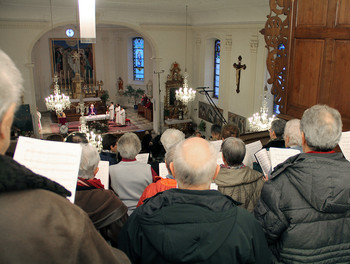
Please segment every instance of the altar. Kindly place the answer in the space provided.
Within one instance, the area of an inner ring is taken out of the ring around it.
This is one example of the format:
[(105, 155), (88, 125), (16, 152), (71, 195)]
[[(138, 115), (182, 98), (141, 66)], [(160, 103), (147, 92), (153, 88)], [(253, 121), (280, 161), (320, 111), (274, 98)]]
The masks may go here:
[(99, 115), (90, 115), (85, 117), (87, 122), (98, 121), (107, 121), (107, 123), (110, 118), (110, 115), (108, 114), (101, 114)]

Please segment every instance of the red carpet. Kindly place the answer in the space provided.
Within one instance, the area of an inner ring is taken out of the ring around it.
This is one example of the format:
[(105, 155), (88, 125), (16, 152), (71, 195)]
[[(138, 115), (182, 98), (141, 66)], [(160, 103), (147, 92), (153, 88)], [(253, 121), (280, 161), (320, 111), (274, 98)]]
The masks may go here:
[[(108, 124), (108, 133), (123, 133), (129, 131), (134, 131), (140, 129), (137, 126), (129, 122), (125, 125), (124, 126), (118, 125), (114, 122), (109, 121)], [(74, 122), (70, 122), (65, 124), (68, 126), (69, 132), (69, 133), (80, 130), (79, 129), (79, 127), (80, 123), (78, 121)], [(56, 134), (60, 133), (59, 132), (59, 127), (57, 123), (52, 123), (51, 125), (50, 123), (51, 133)]]

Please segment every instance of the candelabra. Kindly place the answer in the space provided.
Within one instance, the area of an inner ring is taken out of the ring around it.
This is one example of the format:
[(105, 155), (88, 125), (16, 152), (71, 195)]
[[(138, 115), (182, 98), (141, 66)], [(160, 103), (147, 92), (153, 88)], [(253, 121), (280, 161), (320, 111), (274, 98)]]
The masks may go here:
[(69, 96), (65, 96), (63, 93), (61, 96), (58, 83), (58, 78), (56, 74), (54, 78), (53, 77), (54, 83), (54, 93), (47, 97), (45, 99), (46, 106), (48, 110), (56, 111), (57, 114), (62, 113), (65, 109), (70, 107), (70, 103)]
[(184, 103), (184, 104), (188, 104), (189, 102), (194, 100), (195, 98), (196, 91), (191, 88), (188, 88), (188, 81), (187, 79), (188, 75), (186, 71), (184, 74), (184, 84), (182, 89), (182, 87), (177, 90), (176, 91), (176, 99)]
[(98, 152), (102, 152), (101, 151), (103, 147), (102, 143), (102, 139), (101, 135), (97, 135), (92, 131), (88, 132), (90, 133), (86, 133), (87, 139), (89, 143), (90, 144), (97, 148)]
[(275, 114), (270, 117), (268, 117), (268, 113), (267, 100), (268, 99), (267, 94), (267, 88), (265, 85), (264, 92), (262, 106), (259, 112), (254, 114), (253, 115), (252, 117), (248, 118), (249, 124), (249, 128), (248, 128), (250, 132), (254, 132), (263, 131), (269, 129), (271, 125), (271, 123), (275, 118)]

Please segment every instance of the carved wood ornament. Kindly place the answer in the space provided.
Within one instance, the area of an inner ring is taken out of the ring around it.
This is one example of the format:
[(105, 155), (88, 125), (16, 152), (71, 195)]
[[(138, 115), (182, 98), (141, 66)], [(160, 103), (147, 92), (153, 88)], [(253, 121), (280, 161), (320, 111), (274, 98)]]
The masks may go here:
[[(291, 20), (290, 13), (292, 5), (292, 0), (270, 0), (270, 14), (266, 17), (268, 18), (264, 28), (261, 33), (264, 35), (267, 50), (268, 48), (267, 63), (267, 67), (270, 77), (267, 81), (270, 84), (272, 84), (271, 93), (276, 96), (275, 99), (275, 103), (280, 106), (281, 113), (283, 113), (286, 105), (286, 93), (288, 65), (288, 57), (290, 33), (290, 22)], [(283, 44), (284, 48), (281, 48)]]

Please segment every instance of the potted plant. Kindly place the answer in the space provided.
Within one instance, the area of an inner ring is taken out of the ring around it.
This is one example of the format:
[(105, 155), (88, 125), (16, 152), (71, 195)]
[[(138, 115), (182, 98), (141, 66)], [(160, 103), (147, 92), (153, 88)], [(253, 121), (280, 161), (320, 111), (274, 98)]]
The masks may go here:
[(131, 97), (134, 101), (134, 109), (137, 109), (137, 102), (140, 97), (146, 92), (140, 88), (136, 89), (134, 88), (130, 85), (128, 85), (126, 89), (126, 90), (123, 95), (126, 96)]

